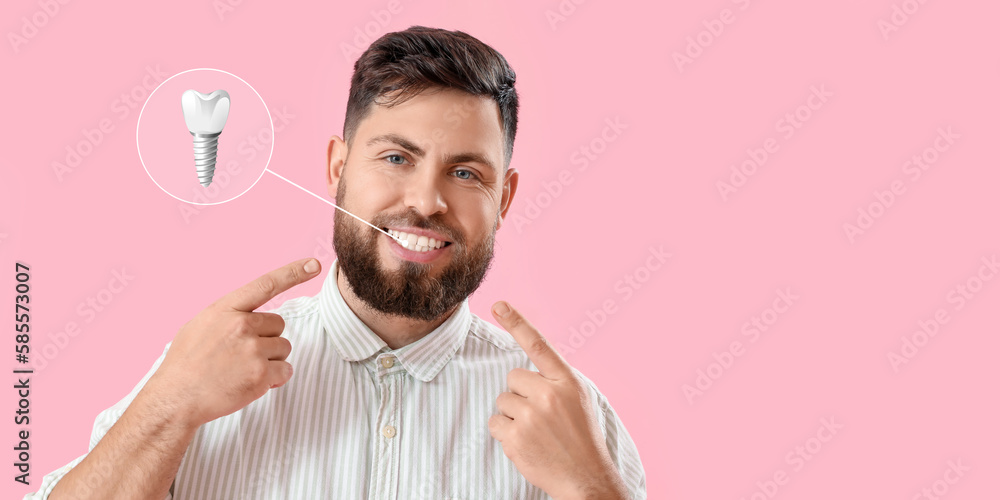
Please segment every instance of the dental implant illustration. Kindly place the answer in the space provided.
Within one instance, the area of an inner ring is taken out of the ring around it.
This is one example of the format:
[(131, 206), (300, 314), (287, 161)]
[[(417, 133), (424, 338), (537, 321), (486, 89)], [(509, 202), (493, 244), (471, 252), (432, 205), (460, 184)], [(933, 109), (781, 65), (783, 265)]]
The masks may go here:
[(219, 89), (206, 95), (194, 90), (188, 90), (183, 93), (181, 99), (185, 122), (189, 131), (193, 136), (193, 145), (196, 169), (199, 181), (203, 187), (207, 187), (211, 184), (215, 170), (218, 146), (218, 138), (227, 120), (230, 109), (230, 95), (224, 90)]

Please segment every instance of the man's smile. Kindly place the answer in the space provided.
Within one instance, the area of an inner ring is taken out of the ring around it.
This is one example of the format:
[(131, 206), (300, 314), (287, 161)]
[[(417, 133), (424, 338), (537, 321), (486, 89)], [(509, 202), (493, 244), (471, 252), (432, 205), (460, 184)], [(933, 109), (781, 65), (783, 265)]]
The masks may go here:
[[(439, 233), (429, 230), (411, 227), (399, 228), (388, 227), (383, 229), (394, 237), (391, 238), (382, 234), (389, 242), (390, 247), (396, 255), (403, 259), (416, 262), (427, 263), (435, 260), (450, 251), (451, 242)], [(405, 248), (401, 242), (405, 242)]]

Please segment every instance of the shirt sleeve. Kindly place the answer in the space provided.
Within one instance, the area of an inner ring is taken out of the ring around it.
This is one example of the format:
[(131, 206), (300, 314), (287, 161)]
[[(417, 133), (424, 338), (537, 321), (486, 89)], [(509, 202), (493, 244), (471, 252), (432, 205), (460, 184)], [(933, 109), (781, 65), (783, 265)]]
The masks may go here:
[[(170, 345), (170, 342), (150, 369), (130, 393), (114, 405), (100, 413), (97, 417), (93, 428), (88, 451), (92, 451), (97, 444), (117, 421), (161, 364)], [(25, 496), (23, 500), (46, 500), (58, 482), (74, 467), (86, 458), (87, 454), (84, 454), (62, 467), (44, 476), (38, 490)], [(164, 500), (172, 500), (172, 496), (169, 492)]]
[(619, 417), (606, 398), (598, 389), (595, 384), (574, 368), (575, 373), (590, 387), (595, 407), (595, 411), (611, 457), (628, 489), (630, 498), (634, 500), (646, 500), (646, 476), (635, 444)]

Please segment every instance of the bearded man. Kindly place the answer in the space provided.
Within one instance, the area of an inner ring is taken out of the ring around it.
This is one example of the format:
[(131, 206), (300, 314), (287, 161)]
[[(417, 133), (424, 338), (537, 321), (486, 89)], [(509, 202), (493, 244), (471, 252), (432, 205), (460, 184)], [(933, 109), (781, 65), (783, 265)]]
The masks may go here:
[(320, 261), (305, 258), (266, 274), (218, 300), (185, 324), (131, 393), (97, 417), (89, 453), (45, 477), (39, 491), (27, 498), (307, 499), (482, 498), (645, 498), (645, 475), (634, 443), (605, 397), (581, 374), (569, 366), (533, 326), (504, 300), (491, 309), (501, 329), (469, 312), (468, 298), (483, 282), (492, 261), (495, 233), (500, 229), (517, 189), (518, 171), (510, 167), (517, 122), (518, 101), (513, 70), (499, 53), (468, 34), (416, 26), (378, 38), (355, 63), (342, 137), (330, 139), (325, 173), (329, 192), (339, 206), (375, 226), (369, 226), (337, 210), (333, 237), (336, 255), (318, 295), (291, 299), (272, 312), (254, 311), (281, 292), (321, 274)]

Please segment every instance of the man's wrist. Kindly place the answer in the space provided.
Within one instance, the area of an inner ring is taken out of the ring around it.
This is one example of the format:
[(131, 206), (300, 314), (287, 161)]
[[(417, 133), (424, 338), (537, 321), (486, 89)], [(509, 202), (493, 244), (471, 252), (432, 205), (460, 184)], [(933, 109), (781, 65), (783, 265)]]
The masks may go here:
[(159, 373), (155, 373), (139, 393), (133, 402), (144, 418), (161, 423), (164, 429), (174, 433), (184, 434), (193, 433), (199, 428), (202, 423), (198, 421), (191, 408), (186, 405), (184, 399), (172, 394), (168, 389), (171, 382), (163, 380)]
[(585, 484), (577, 485), (569, 494), (559, 497), (559, 500), (630, 500), (630, 495), (624, 481), (616, 468), (613, 468), (602, 476), (598, 476), (593, 478)]

